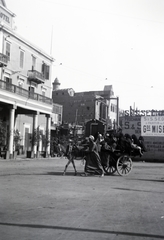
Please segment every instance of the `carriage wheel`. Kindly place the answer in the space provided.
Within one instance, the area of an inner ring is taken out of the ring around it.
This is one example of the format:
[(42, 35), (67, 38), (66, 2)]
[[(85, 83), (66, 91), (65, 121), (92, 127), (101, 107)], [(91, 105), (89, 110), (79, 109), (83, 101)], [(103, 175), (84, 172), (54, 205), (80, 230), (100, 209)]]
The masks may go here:
[(107, 174), (111, 175), (115, 173), (116, 172), (116, 168), (113, 166), (109, 166), (104, 169)]
[(132, 168), (132, 161), (130, 157), (125, 155), (124, 155), (120, 157), (119, 157), (117, 161), (116, 168), (117, 166), (117, 171), (120, 176), (125, 176), (129, 174), (131, 172)]
[(106, 174), (111, 175), (115, 173), (117, 169), (116, 168), (115, 160), (114, 160), (110, 155), (109, 160), (108, 166), (104, 167), (104, 170)]

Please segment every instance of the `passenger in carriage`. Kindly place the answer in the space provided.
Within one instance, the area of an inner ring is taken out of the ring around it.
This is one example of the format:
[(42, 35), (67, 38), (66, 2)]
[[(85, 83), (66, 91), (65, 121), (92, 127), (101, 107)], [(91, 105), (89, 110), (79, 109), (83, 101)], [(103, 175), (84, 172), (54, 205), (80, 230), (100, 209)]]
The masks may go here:
[(139, 146), (135, 143), (134, 144), (134, 140), (133, 140), (134, 138), (136, 143), (136, 140), (137, 142), (136, 137), (135, 135), (131, 135), (134, 137), (132, 138), (129, 134), (125, 134), (125, 137), (129, 144), (131, 148), (137, 150), (138, 151), (140, 156), (142, 156), (143, 155), (141, 147)]
[(116, 138), (114, 133), (110, 134), (107, 132), (105, 136), (105, 141), (110, 148), (112, 152), (113, 151), (116, 149), (117, 143), (117, 138)]
[(102, 145), (102, 143), (104, 140), (103, 136), (101, 136), (103, 135), (98, 132), (97, 139), (95, 141), (96, 144), (98, 149), (98, 153), (100, 154)]
[(136, 135), (134, 134), (133, 133), (132, 138), (133, 143), (139, 146), (139, 141)]
[(94, 143), (94, 138), (91, 134), (89, 137), (89, 152), (86, 156), (86, 162), (84, 172), (85, 173), (81, 175), (84, 176), (91, 176), (98, 175), (102, 177), (104, 176), (104, 171), (102, 166), (100, 157), (99, 155), (97, 146), (95, 142)]
[(139, 145), (142, 149), (143, 152), (146, 152), (147, 151), (144, 141), (144, 139), (141, 135), (138, 140), (139, 141)]

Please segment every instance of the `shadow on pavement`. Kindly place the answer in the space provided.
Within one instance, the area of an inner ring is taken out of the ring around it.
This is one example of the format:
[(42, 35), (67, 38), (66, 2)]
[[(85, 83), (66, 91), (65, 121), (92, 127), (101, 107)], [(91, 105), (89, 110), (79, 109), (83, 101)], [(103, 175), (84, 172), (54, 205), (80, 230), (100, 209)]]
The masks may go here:
[[(9, 176), (32, 176), (30, 175), (40, 176), (51, 175), (62, 176), (63, 172), (49, 172), (51, 173), (48, 172), (46, 173), (19, 173), (9, 174), (11, 173), (7, 174), (1, 174), (0, 177)], [(73, 173), (72, 174), (73, 176)]]
[(162, 180), (157, 179), (159, 180), (155, 179), (139, 179), (137, 180), (146, 181), (159, 182), (164, 182), (164, 178), (163, 180), (161, 179)]
[[(44, 175), (42, 176), (47, 175), (63, 176), (63, 170), (61, 173), (61, 171), (59, 172), (55, 171), (57, 172), (53, 171), (55, 172), (50, 172), (44, 173), (46, 172), (41, 173), (37, 173), (35, 172), (31, 173), (30, 171), (30, 173), (24, 172), (26, 173), (21, 172), (23, 173), (17, 172), (19, 173), (9, 174), (11, 173), (5, 174), (5, 173), (0, 174), (0, 177), (11, 176), (30, 176), (34, 175), (37, 176), (37, 175), (39, 176)], [(121, 176), (113, 174), (105, 174), (105, 177), (116, 177), (121, 178)], [(64, 176), (75, 176), (75, 174), (72, 170), (72, 173), (70, 170), (70, 172), (68, 171)], [(83, 171), (81, 172), (77, 172), (76, 176), (79, 177), (83, 177), (81, 176), (85, 173)], [(89, 176), (85, 176), (88, 178), (89, 177), (99, 177), (99, 175), (93, 175)], [(132, 178), (131, 180), (133, 180)]]
[[(67, 172), (64, 176), (63, 175), (63, 172), (49, 172), (46, 174), (51, 175), (62, 175), (63, 177), (65, 176), (75, 176), (75, 173), (73, 172)], [(76, 176), (80, 176), (81, 173), (79, 171)]]
[(111, 189), (119, 190), (132, 191), (143, 192), (156, 193), (162, 193), (163, 195), (163, 192), (159, 192), (155, 191), (157, 192), (153, 191), (148, 191), (147, 189), (147, 191), (140, 189), (142, 190), (136, 189), (122, 188), (113, 188)]
[(162, 179), (135, 179), (130, 178), (128, 179), (133, 180), (137, 181), (135, 180), (142, 181), (147, 181), (150, 182), (148, 181), (153, 182), (164, 182), (164, 181), (163, 177)]
[[(19, 173), (9, 174), (11, 173), (5, 174), (1, 174), (0, 177), (11, 176), (33, 176), (31, 175), (40, 176), (50, 175), (59, 176), (63, 176), (64, 178), (63, 173), (64, 172), (48, 172), (46, 173)], [(75, 176), (75, 173), (73, 172), (68, 172), (64, 175), (67, 176)], [(82, 172), (78, 172), (76, 176), (79, 177), (77, 176), (81, 177)]]
[(33, 224), (29, 224), (11, 223), (0, 222), (0, 225), (3, 226), (21, 227), (26, 228), (40, 228), (45, 229), (62, 230), (68, 231), (85, 232), (89, 232), (98, 233), (109, 234), (122, 235), (131, 236), (146, 237), (154, 239), (155, 238), (160, 239), (164, 239), (164, 234), (163, 236), (161, 235), (149, 234), (141, 233), (127, 232), (119, 231), (115, 231), (101, 230), (97, 229), (79, 228), (70, 227), (56, 226), (47, 225)]

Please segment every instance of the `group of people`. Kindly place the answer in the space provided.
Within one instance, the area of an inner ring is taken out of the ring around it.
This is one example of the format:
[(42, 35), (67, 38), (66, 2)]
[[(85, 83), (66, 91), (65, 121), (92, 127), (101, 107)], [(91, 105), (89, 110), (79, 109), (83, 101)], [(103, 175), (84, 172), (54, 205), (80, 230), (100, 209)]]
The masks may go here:
[[(65, 168), (64, 175), (65, 173), (67, 168), (70, 163), (72, 162), (76, 174), (76, 168), (74, 163), (74, 159), (77, 159), (80, 153), (84, 154), (85, 161), (84, 172), (81, 176), (93, 176), (97, 175), (103, 177), (106, 169), (107, 166), (108, 168), (110, 155), (112, 154), (114, 155), (118, 150), (122, 153), (129, 153), (129, 155), (131, 155), (133, 151), (134, 156), (138, 156), (137, 155), (141, 156), (143, 155), (143, 151), (146, 151), (144, 147), (144, 144), (142, 136), (138, 139), (135, 135), (130, 136), (129, 134), (123, 134), (120, 128), (116, 131), (113, 130), (108, 132), (103, 136), (99, 133), (95, 134), (95, 136), (91, 135), (81, 143), (82, 149), (82, 151), (79, 151), (79, 149), (75, 143), (71, 140), (68, 145), (66, 151), (66, 155), (69, 161), (68, 162)], [(73, 152), (74, 158), (73, 160), (72, 154)]]
[(134, 133), (131, 137), (129, 134), (123, 134), (120, 128), (116, 131), (112, 131), (108, 133), (103, 137), (102, 135), (98, 133), (96, 137), (96, 139), (92, 136), (93, 135), (89, 136), (89, 154), (86, 155), (86, 159), (85, 170), (84, 168), (85, 175), (90, 174), (97, 174), (101, 176), (104, 176), (104, 169), (109, 163), (109, 152), (106, 152), (106, 150), (109, 150), (111, 154), (115, 154), (118, 150), (122, 153), (126, 153), (133, 156), (139, 156), (141, 157), (146, 150), (143, 137), (141, 135), (138, 139)]

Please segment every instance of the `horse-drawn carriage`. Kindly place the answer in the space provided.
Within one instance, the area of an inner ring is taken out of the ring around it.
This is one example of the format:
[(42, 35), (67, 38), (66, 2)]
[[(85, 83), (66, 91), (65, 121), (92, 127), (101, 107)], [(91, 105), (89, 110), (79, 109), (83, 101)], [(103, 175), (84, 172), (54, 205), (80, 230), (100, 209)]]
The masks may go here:
[[(135, 138), (135, 135), (133, 135), (133, 139), (127, 134), (123, 135), (123, 134), (117, 133), (114, 137), (113, 135), (109, 136), (106, 136), (100, 144), (101, 144), (101, 150), (99, 153), (101, 159), (101, 163), (105, 173), (108, 175), (114, 174), (116, 172), (121, 176), (125, 176), (129, 174), (131, 172), (132, 168), (132, 158), (138, 156), (142, 156), (144, 151), (146, 151), (143, 138), (141, 136), (139, 139)], [(67, 151), (65, 154), (68, 158), (68, 162), (66, 166), (64, 171), (64, 175), (65, 175), (67, 168), (70, 163), (72, 163), (75, 171), (75, 175), (77, 173), (75, 165), (74, 160), (78, 160), (82, 159), (86, 160), (89, 153), (88, 149), (87, 148), (88, 146), (86, 141), (82, 142), (81, 142), (80, 146), (77, 146), (73, 141), (68, 144)], [(69, 148), (70, 145), (70, 150)]]

